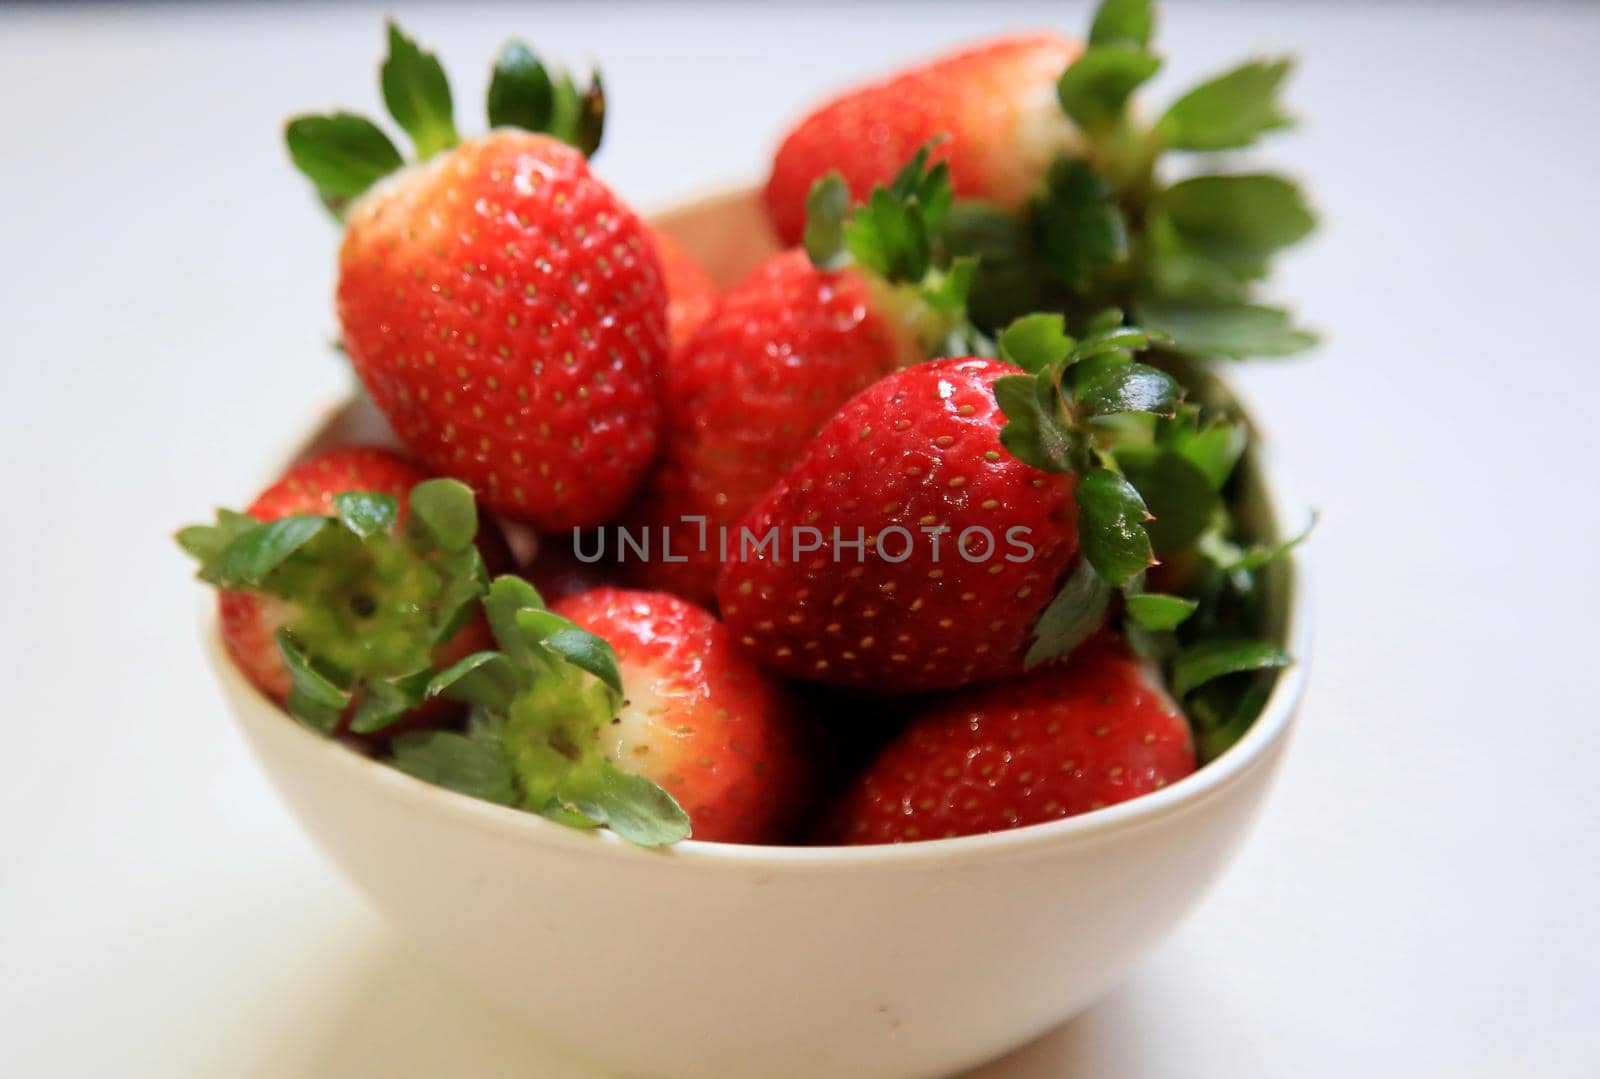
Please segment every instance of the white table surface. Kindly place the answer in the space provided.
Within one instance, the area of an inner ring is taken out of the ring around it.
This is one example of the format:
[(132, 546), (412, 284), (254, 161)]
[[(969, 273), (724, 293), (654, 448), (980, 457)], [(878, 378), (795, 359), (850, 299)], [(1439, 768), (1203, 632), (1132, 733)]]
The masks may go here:
[[(1291, 98), (1308, 123), (1265, 156), (1311, 176), (1328, 228), (1286, 268), (1283, 286), (1330, 335), (1314, 361), (1241, 370), (1301, 488), (1324, 513), (1313, 550), (1320, 581), (1320, 636), (1310, 701), (1270, 810), (1225, 883), (1125, 986), (1077, 1021), (982, 1074), (990, 1076), (1580, 1076), (1600, 1069), (1600, 814), (1596, 694), (1597, 352), (1599, 13), (1592, 7), (1171, 4), (1162, 40), (1174, 57), (1161, 89), (1255, 49), (1293, 48), (1305, 59)], [(282, 154), (277, 125), (289, 110), (375, 104), (378, 10), (0, 10), (0, 421), (7, 510), (0, 540), (0, 649), (8, 686), (0, 761), (0, 1073), (17, 1076), (584, 1076), (435, 974), (310, 848), (268, 790), (227, 720), (195, 643), (195, 593), (167, 533), (219, 502), (244, 502), (274, 454), (348, 378), (327, 347), (333, 235)], [(614, 111), (600, 170), (646, 209), (719, 181), (758, 176), (781, 121), (840, 81), (999, 26), (1083, 25), (1082, 6), (776, 9), (535, 6), (400, 14), (455, 70), (460, 118), (476, 117), (488, 58), (507, 33), (525, 33), (552, 54), (603, 58)]]

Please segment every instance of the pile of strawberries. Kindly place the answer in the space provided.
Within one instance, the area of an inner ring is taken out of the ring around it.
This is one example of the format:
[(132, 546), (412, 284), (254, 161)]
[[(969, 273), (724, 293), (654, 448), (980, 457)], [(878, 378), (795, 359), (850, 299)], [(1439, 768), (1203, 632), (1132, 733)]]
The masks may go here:
[(497, 60), (488, 100), (489, 135), (461, 139), (442, 66), (392, 24), (380, 81), (389, 112), (416, 147), (412, 164), (376, 124), (346, 112), (291, 121), (288, 150), (344, 227), (336, 295), (342, 350), (394, 433), (394, 447), (336, 447), (297, 463), (247, 509), (178, 535), (219, 595), (222, 638), (244, 676), (305, 724), (429, 781), (578, 827), (606, 827), (643, 846), (677, 841), (878, 843), (970, 834), (1056, 820), (1177, 782), (1242, 734), (1287, 655), (1260, 637), (1262, 568), (1288, 545), (1255, 543), (1234, 517), (1246, 430), (1221, 389), (1198, 373), (1208, 358), (1293, 352), (1310, 338), (1252, 296), (1269, 254), (1308, 232), (1311, 218), (1285, 179), (1241, 173), (1162, 183), (1156, 161), (1164, 150), (1230, 150), (1286, 122), (1272, 100), (1283, 66), (1252, 63), (1196, 89), (1147, 128), (1127, 109), (1130, 92), (1155, 71), (1149, 3), (1106, 0), (1085, 45), (1051, 33), (994, 40), (836, 98), (782, 140), (763, 197), (774, 235), (788, 247), (724, 291), (671, 237), (655, 231), (592, 171), (607, 106), (598, 76), (575, 80), (513, 41)]

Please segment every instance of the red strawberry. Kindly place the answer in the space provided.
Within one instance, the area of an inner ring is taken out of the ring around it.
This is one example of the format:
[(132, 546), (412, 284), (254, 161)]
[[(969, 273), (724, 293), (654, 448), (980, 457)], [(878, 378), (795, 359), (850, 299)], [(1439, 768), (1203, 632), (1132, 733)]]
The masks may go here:
[(788, 134), (777, 152), (764, 194), (769, 217), (782, 242), (798, 243), (805, 227), (807, 195), (813, 183), (830, 170), (840, 170), (856, 200), (863, 199), (875, 184), (886, 183), (919, 146), (942, 134), (949, 136), (934, 152), (949, 163), (957, 197), (980, 198), (1008, 207), (1021, 205), (1038, 187), (1053, 157), (1076, 140), (1075, 131), (1063, 116), (1054, 91), (1059, 77), (1081, 51), (1079, 43), (1052, 33), (1037, 33), (993, 40), (900, 73), (884, 81), (848, 92), (813, 112)]
[(667, 594), (602, 588), (561, 600), (551, 610), (610, 642), (620, 663), (625, 699), (618, 717), (598, 732), (605, 757), (621, 770), (648, 778), (673, 796), (689, 817), (694, 839), (754, 843), (778, 841), (794, 823), (805, 784), (792, 702), (783, 687), (751, 664), (729, 637), (725, 628), (706, 611)]
[(929, 707), (887, 748), (840, 802), (834, 824), (837, 841), (854, 844), (885, 843), (976, 834), (1044, 822), (1093, 810), (1156, 790), (1193, 772), (1195, 756), (1188, 724), (1152, 675), (1114, 638), (1104, 635), (1080, 647), (1068, 662), (1012, 681), (970, 689)]
[(360, 377), (405, 444), (429, 467), (467, 481), (499, 512), (551, 529), (599, 523), (628, 500), (655, 453), (659, 431), (660, 376), (667, 354), (666, 296), (653, 246), (643, 223), (591, 173), (582, 153), (548, 136), (500, 129), (380, 183), (352, 206), (341, 254), (338, 305), (345, 346)]
[(636, 580), (707, 604), (713, 599), (724, 530), (733, 525), (787, 469), (817, 431), (847, 399), (891, 371), (949, 349), (968, 330), (963, 305), (970, 267), (939, 267), (934, 259), (950, 204), (948, 169), (941, 165), (930, 168), (923, 148), (897, 173), (891, 185), (875, 190), (871, 209), (851, 215), (841, 179), (830, 176), (813, 194), (813, 228), (806, 248), (773, 256), (725, 296), (717, 311), (669, 366), (668, 431), (662, 461), (643, 504), (632, 517), (632, 532), (657, 544), (636, 571)]
[(679, 243), (667, 234), (652, 229), (651, 233), (668, 297), (667, 316), (672, 350), (676, 353), (681, 350), (699, 327), (710, 317), (718, 302), (719, 290), (710, 276)]
[[(1037, 619), (1078, 559), (1073, 475), (1043, 473), (1017, 460), (998, 440), (1005, 418), (995, 401), (993, 383), (1019, 370), (999, 361), (969, 358), (928, 362), (893, 374), (852, 399), (819, 433), (790, 471), (740, 524), (717, 588), (723, 616), (733, 634), (767, 667), (786, 676), (885, 692), (947, 688), (1018, 673)], [(755, 549), (772, 532), (777, 546)]]
[[(866, 277), (854, 270), (828, 271), (816, 269), (802, 250), (774, 256), (727, 294), (713, 316), (669, 367), (667, 436), (663, 457), (631, 527), (655, 544), (648, 561), (631, 563), (636, 581), (703, 603), (712, 602), (719, 566), (719, 529), (735, 524), (787, 468), (839, 405), (889, 372), (922, 356), (921, 347), (897, 318), (885, 317)], [(687, 561), (665, 561), (660, 547), (663, 528), (669, 536), (670, 555)]]
[[(434, 609), (442, 593), (454, 586), (455, 571), (430, 572), (403, 537), (412, 490), (429, 476), (396, 454), (370, 447), (345, 447), (322, 452), (298, 463), (258, 497), (244, 516), (221, 514), (218, 526), (187, 529), (179, 535), (185, 547), (202, 560), (202, 578), (223, 586), (218, 597), (222, 642), (247, 679), (281, 705), (289, 703), (294, 684), (276, 635), (287, 628), (295, 645), (351, 688), (349, 706), (331, 730), (346, 731), (361, 703), (359, 690), (362, 679), (407, 675), (418, 661), (443, 666), (492, 643), (485, 623), (476, 617), (452, 629), (451, 609)], [(258, 574), (228, 568), (227, 546), (257, 524), (296, 516), (333, 517), (339, 513), (334, 497), (349, 492), (364, 492), (394, 499), (393, 542), (380, 538), (366, 544), (338, 527), (327, 527), (280, 564)], [(427, 702), (383, 726), (387, 734), (441, 719), (452, 710), (448, 701)], [(504, 548), (489, 525), (480, 538), (498, 561)], [(248, 589), (234, 586), (237, 573), (251, 578)], [(441, 641), (430, 649), (423, 646), (437, 637)]]

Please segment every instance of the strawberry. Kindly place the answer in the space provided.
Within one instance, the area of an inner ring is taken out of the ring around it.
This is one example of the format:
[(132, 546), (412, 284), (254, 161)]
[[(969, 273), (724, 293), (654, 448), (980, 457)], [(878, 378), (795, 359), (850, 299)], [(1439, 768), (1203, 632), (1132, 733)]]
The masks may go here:
[(879, 208), (904, 227), (883, 227), (864, 213), (846, 223), (846, 199), (837, 179), (820, 187), (816, 222), (832, 238), (815, 235), (808, 251), (791, 250), (770, 258), (728, 293), (685, 350), (673, 357), (668, 373), (668, 426), (661, 463), (630, 523), (631, 532), (656, 544), (631, 571), (636, 582), (705, 604), (713, 602), (723, 531), (736, 523), (788, 467), (841, 404), (889, 372), (942, 351), (963, 323), (960, 306), (961, 273), (937, 270), (928, 252), (949, 203), (948, 177), (941, 165), (927, 172), (925, 150), (904, 169), (893, 190), (880, 187)]
[(651, 234), (667, 294), (667, 316), (671, 346), (674, 354), (682, 349), (698, 329), (710, 316), (717, 305), (720, 293), (710, 276), (681, 244), (665, 233), (652, 230)]
[[(825, 425), (791, 469), (740, 524), (717, 588), (723, 615), (732, 633), (768, 668), (785, 675), (849, 687), (889, 691), (935, 690), (1018, 673), (1038, 618), (1078, 559), (1073, 475), (1044, 473), (1011, 456), (998, 438), (1004, 418), (993, 394), (996, 380), (1021, 372), (1004, 362), (969, 357), (926, 363), (895, 373), (853, 398)], [(756, 549), (771, 532), (773, 545)]]
[(617, 717), (599, 732), (604, 755), (620, 768), (647, 777), (670, 793), (687, 812), (695, 839), (754, 843), (776, 841), (794, 821), (804, 785), (792, 702), (782, 686), (754, 666), (729, 637), (726, 629), (703, 609), (663, 593), (600, 588), (559, 601), (551, 609), (610, 642), (620, 661), (625, 699)]
[[(661, 376), (668, 351), (667, 302), (653, 243), (644, 224), (590, 170), (583, 153), (552, 136), (506, 127), (462, 143), (456, 134), (448, 85), (439, 63), (392, 27), (382, 81), (391, 113), (411, 135), (423, 164), (402, 170), (399, 152), (377, 126), (349, 114), (300, 118), (287, 130), (291, 154), (332, 206), (349, 211), (339, 259), (338, 308), (344, 347), (362, 381), (403, 442), (427, 467), (465, 480), (494, 510), (551, 530), (598, 523), (622, 508), (650, 464), (659, 438)], [(599, 141), (599, 84), (581, 96), (568, 79), (555, 82), (515, 44), (501, 57), (489, 95), (493, 123), (549, 128), (589, 149)]]
[(628, 841), (652, 847), (688, 837), (729, 842), (769, 842), (781, 838), (795, 820), (806, 777), (791, 701), (783, 687), (750, 664), (710, 613), (666, 594), (601, 588), (565, 599), (549, 610), (535, 589), (517, 577), (496, 578), (483, 604), (499, 650), (474, 654), (434, 678), (429, 691), (475, 706), (465, 732), (431, 731), (405, 736), (395, 742), (393, 763), (412, 774), (477, 797), (521, 807), (572, 827), (608, 826)]
[(1076, 42), (1049, 32), (995, 39), (902, 72), (886, 80), (845, 93), (810, 114), (783, 138), (764, 192), (769, 219), (783, 243), (798, 243), (805, 227), (807, 194), (815, 181), (832, 169), (841, 172), (854, 199), (863, 200), (875, 185), (886, 182), (915, 150), (938, 136), (949, 136), (934, 152), (949, 163), (955, 195), (1017, 208), (1039, 187), (1054, 156), (1077, 143), (1077, 135), (1056, 101), (1056, 82), (1082, 49)]
[[(348, 446), (320, 453), (295, 465), (257, 498), (244, 515), (220, 512), (216, 525), (184, 529), (178, 539), (201, 563), (201, 579), (217, 585), (222, 641), (233, 660), (254, 686), (307, 722), (331, 733), (390, 733), (441, 719), (449, 710), (442, 701), (423, 704), (418, 676), (488, 644), (487, 627), (463, 607), (481, 588), (485, 568), (475, 546), (470, 495), (454, 481), (433, 481), (413, 464), (385, 450)], [(420, 492), (430, 520), (413, 523), (411, 509)], [(443, 511), (462, 515), (465, 523), (435, 523)], [(498, 542), (487, 525), (483, 542), (498, 553)]]
[(1156, 790), (1193, 772), (1197, 762), (1186, 719), (1149, 671), (1115, 638), (1103, 634), (1079, 649), (1068, 662), (1015, 680), (969, 689), (936, 703), (917, 716), (846, 793), (834, 812), (834, 839), (847, 844), (887, 843), (977, 834), (1034, 824), (1087, 812)]

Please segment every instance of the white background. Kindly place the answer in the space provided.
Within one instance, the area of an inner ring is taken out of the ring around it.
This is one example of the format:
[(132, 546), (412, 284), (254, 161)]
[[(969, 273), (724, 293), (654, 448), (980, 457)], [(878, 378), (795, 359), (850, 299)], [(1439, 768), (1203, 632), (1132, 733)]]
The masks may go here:
[[(1320, 639), (1304, 721), (1267, 816), (1224, 885), (1127, 985), (1071, 1025), (985, 1074), (993, 1076), (1593, 1075), (1600, 1066), (1600, 834), (1600, 720), (1595, 703), (1600, 359), (1596, 353), (1600, 13), (1590, 7), (1171, 4), (1161, 40), (1172, 59), (1156, 93), (1254, 50), (1290, 48), (1304, 57), (1291, 97), (1306, 124), (1265, 155), (1310, 177), (1328, 225), (1282, 280), (1329, 342), (1311, 361), (1240, 370), (1302, 492), (1324, 513), (1312, 553), (1320, 585)], [(441, 979), (319, 860), (271, 796), (227, 721), (196, 644), (196, 592), (167, 533), (217, 504), (246, 502), (273, 459), (349, 377), (328, 348), (333, 233), (286, 162), (277, 129), (290, 110), (375, 105), (376, 9), (0, 11), (0, 427), (5, 469), (0, 551), (0, 639), (7, 689), (0, 759), (0, 1072), (17, 1076), (279, 1076), (582, 1075)], [(400, 13), (455, 71), (461, 126), (474, 124), (489, 56), (509, 32), (525, 34), (550, 54), (603, 59), (614, 108), (600, 171), (647, 210), (707, 186), (759, 176), (783, 122), (838, 83), (1001, 26), (1083, 26), (1082, 4), (1037, 7), (823, 5), (812, 10), (521, 5), (478, 11)]]

